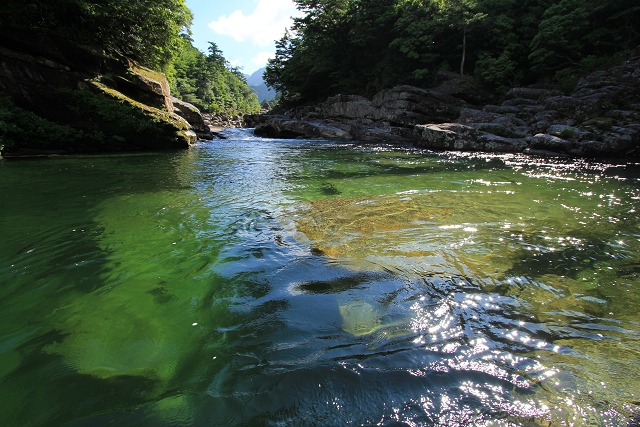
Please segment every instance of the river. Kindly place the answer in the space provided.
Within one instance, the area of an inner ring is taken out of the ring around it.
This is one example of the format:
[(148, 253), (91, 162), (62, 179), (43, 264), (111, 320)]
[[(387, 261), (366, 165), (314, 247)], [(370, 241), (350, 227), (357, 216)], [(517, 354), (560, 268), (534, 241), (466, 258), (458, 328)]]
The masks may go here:
[(259, 139), (248, 130), (229, 130), (229, 139), (201, 143), (191, 150), (0, 160), (0, 426), (335, 426), (339, 425), (424, 426), (625, 426), (640, 422), (640, 218), (640, 165), (471, 153), (433, 152), (402, 145)]

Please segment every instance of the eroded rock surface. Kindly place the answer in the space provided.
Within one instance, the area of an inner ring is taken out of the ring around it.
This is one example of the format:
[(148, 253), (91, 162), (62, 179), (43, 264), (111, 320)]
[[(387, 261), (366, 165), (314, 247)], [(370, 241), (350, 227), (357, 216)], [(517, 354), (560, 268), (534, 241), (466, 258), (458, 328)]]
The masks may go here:
[(256, 134), (277, 138), (321, 138), (345, 140), (410, 142), (419, 147), (441, 150), (458, 150), (525, 153), (549, 156), (636, 157), (640, 154), (640, 46), (626, 61), (608, 70), (595, 72), (581, 79), (572, 94), (568, 95), (553, 89), (541, 87), (512, 88), (498, 105), (491, 103), (470, 77), (462, 79), (455, 73), (439, 72), (436, 78), (436, 87), (430, 90), (409, 86), (401, 86), (379, 92), (370, 99), (355, 95), (335, 95), (319, 105), (302, 107), (281, 116), (252, 116), (247, 125), (256, 127)]
[[(474, 128), (478, 131), (479, 141), (495, 141), (496, 144), (466, 144), (462, 142), (468, 139), (468, 131), (460, 132), (456, 135), (447, 135), (448, 140), (457, 141), (452, 149), (460, 145), (462, 150), (507, 151), (549, 156), (634, 157), (639, 155), (640, 131), (640, 50), (638, 47), (628, 60), (608, 70), (595, 72), (579, 81), (570, 97), (554, 90), (537, 88), (514, 88), (507, 93), (501, 105), (486, 105), (481, 109), (464, 108), (455, 122)], [(427, 126), (416, 126), (416, 145), (428, 148), (440, 148), (441, 143), (435, 140)]]
[[(405, 85), (382, 91), (377, 94), (370, 100), (364, 97), (355, 95), (338, 95), (328, 98), (324, 103), (314, 106), (301, 107), (282, 116), (269, 116), (251, 117), (248, 126), (255, 125), (258, 135), (280, 138), (303, 137), (371, 141), (412, 141), (413, 126), (419, 123), (452, 121), (458, 114), (460, 109), (468, 104), (464, 101), (445, 93)], [(333, 135), (322, 132), (323, 127), (342, 130)], [(295, 126), (292, 121), (301, 122)], [(309, 129), (309, 133), (305, 133), (305, 129)]]
[(0, 91), (3, 97), (5, 119), (11, 124), (2, 134), (3, 155), (17, 155), (178, 148), (187, 148), (200, 137), (210, 132), (195, 107), (171, 97), (168, 83), (164, 74), (145, 68), (125, 58), (109, 58), (74, 44), (33, 33), (8, 32), (0, 30)]

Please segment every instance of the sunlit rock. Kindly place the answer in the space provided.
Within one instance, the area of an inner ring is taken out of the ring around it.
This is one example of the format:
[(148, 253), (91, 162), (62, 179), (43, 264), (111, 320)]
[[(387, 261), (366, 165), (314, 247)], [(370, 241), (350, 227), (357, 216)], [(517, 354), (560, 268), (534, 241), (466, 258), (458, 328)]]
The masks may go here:
[(484, 148), (482, 143), (477, 140), (478, 133), (475, 128), (457, 123), (444, 123), (446, 124), (416, 125), (414, 129), (415, 144), (421, 147), (438, 149), (467, 150), (478, 151)]

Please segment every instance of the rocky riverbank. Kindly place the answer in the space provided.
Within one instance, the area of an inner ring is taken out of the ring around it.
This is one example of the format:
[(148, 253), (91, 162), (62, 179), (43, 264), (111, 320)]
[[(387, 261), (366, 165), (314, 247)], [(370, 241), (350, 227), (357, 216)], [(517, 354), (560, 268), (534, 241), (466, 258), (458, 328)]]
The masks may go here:
[(0, 31), (0, 146), (3, 155), (22, 155), (64, 153), (80, 153), (104, 151), (126, 151), (150, 149), (187, 148), (199, 138), (211, 138), (210, 130), (196, 107), (171, 96), (165, 75), (141, 66), (126, 58), (110, 58), (75, 44), (32, 33)]
[(347, 140), (412, 142), (416, 146), (432, 149), (524, 153), (553, 156), (620, 157), (640, 157), (640, 46), (626, 61), (606, 71), (599, 71), (580, 79), (572, 93), (566, 94), (552, 87), (538, 86), (511, 89), (498, 104), (472, 79), (445, 72), (438, 73), (436, 86), (429, 90), (408, 86), (402, 86), (380, 92), (371, 99), (353, 95), (336, 95), (320, 105), (301, 107), (284, 115), (245, 116), (246, 126), (255, 128), (255, 135), (278, 138), (319, 138)]

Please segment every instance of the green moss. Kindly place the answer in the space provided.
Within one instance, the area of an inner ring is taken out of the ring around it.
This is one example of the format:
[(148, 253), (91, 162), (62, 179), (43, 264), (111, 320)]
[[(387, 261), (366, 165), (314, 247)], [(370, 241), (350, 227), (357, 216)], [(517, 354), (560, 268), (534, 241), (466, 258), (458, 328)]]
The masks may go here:
[(196, 142), (197, 138), (194, 133), (187, 131), (189, 130), (182, 130), (177, 133), (183, 138), (190, 144), (192, 144)]
[(512, 133), (507, 129), (503, 126), (499, 125), (481, 125), (476, 128), (478, 131), (482, 131), (494, 134), (499, 136), (506, 137), (511, 137)]
[(149, 148), (173, 148), (186, 147), (193, 142), (193, 136), (186, 133), (190, 128), (189, 124), (177, 115), (149, 106), (134, 100), (100, 82), (93, 81), (88, 90), (61, 89), (49, 94), (51, 98), (46, 100), (52, 107), (43, 110), (52, 112), (46, 118), (17, 106), (9, 95), (0, 94), (0, 144), (5, 154), (14, 154), (28, 152), (32, 150), (43, 152), (78, 152)]
[(557, 132), (557, 136), (564, 139), (571, 139), (575, 134), (575, 133), (574, 129), (568, 128), (566, 128), (561, 131)]
[[(90, 82), (96, 87), (113, 99), (118, 100), (125, 104), (146, 112), (158, 121), (164, 122), (170, 124), (180, 130), (187, 130), (191, 128), (188, 123), (175, 114), (164, 111), (139, 102), (127, 96), (116, 90), (111, 88), (100, 82), (96, 81)], [(91, 102), (99, 104), (99, 114), (106, 115), (111, 118), (118, 119), (127, 117), (119, 117), (120, 108), (114, 108), (113, 105), (95, 98)], [(90, 92), (80, 92), (85, 94)]]
[(150, 79), (155, 80), (161, 83), (167, 79), (163, 73), (155, 71), (145, 67), (137, 66), (133, 66), (131, 70), (136, 74), (137, 74)]

